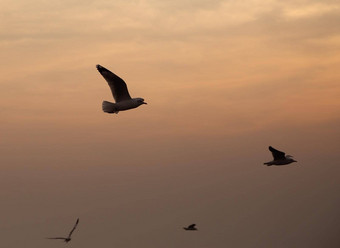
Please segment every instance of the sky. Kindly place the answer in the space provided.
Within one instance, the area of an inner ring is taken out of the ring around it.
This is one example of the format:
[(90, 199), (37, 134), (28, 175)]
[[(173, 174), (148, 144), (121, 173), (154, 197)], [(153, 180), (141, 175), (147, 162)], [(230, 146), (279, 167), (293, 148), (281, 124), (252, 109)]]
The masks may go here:
[[(286, 248), (340, 247), (339, 185), (340, 113), (340, 1), (304, 1), (246, 0), (242, 1), (194, 0), (91, 1), (0, 0), (0, 182), (0, 226), (3, 248), (50, 248), (65, 247), (62, 241), (44, 239), (48, 237), (67, 235), (79, 216), (80, 222), (68, 247), (97, 248), (113, 247), (214, 248), (226, 247), (249, 248), (265, 247)], [(114, 115), (103, 113), (101, 107), (102, 100), (113, 101), (109, 88), (95, 67), (96, 63), (104, 66), (124, 79), (132, 97), (143, 97), (148, 104)], [(299, 162), (286, 166), (264, 166), (263, 162), (272, 160), (268, 145), (292, 155)], [(197, 223), (198, 232), (185, 232), (182, 227)]]

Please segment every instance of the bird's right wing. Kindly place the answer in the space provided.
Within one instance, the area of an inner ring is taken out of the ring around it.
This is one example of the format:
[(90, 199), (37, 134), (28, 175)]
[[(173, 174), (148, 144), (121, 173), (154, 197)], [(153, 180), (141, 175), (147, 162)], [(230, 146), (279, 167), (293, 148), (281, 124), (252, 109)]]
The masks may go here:
[(192, 224), (187, 227), (189, 228), (193, 228), (197, 225), (196, 224)]
[(123, 79), (122, 79), (107, 69), (103, 67), (100, 65), (96, 65), (96, 67), (99, 72), (104, 78), (107, 82), (111, 90), (113, 96), (116, 102), (120, 102), (122, 101), (131, 99), (130, 95), (128, 91), (127, 86)]
[(76, 228), (79, 222), (79, 218), (78, 218), (73, 228), (69, 234), (68, 238), (70, 238), (73, 232)]
[(285, 160), (285, 153), (277, 150), (270, 146), (269, 145), (269, 149), (272, 153), (274, 160)]

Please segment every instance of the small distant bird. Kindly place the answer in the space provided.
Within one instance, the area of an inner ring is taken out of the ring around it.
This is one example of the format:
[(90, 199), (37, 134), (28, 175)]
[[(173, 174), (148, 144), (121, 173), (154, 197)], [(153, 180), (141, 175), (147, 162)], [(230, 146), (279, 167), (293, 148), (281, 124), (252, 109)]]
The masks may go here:
[(131, 109), (136, 108), (143, 104), (148, 104), (145, 103), (143, 98), (131, 98), (127, 88), (127, 86), (123, 79), (122, 79), (107, 69), (100, 65), (96, 65), (96, 67), (99, 72), (104, 78), (107, 82), (111, 90), (114, 99), (116, 103), (112, 103), (107, 101), (103, 101), (102, 106), (102, 110), (107, 113), (114, 113), (119, 114), (117, 112)]
[(63, 242), (69, 243), (67, 242), (71, 241), (71, 236), (72, 234), (76, 228), (79, 222), (79, 218), (78, 218), (73, 228), (69, 234), (67, 238), (63, 237), (58, 237), (46, 238), (49, 239), (60, 239), (65, 241)]
[(192, 224), (187, 227), (183, 227), (184, 229), (185, 230), (190, 231), (194, 231), (199, 230), (195, 227), (196, 225), (197, 224)]
[(270, 146), (269, 145), (269, 149), (272, 153), (274, 160), (269, 162), (263, 163), (268, 166), (275, 165), (284, 165), (292, 163), (297, 161), (293, 159), (291, 155), (285, 155), (285, 153), (281, 151), (279, 151)]

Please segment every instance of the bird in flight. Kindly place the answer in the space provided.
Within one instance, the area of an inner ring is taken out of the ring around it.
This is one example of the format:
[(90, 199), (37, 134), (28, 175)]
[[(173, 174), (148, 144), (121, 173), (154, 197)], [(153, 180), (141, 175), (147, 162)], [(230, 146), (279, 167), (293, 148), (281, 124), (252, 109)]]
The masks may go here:
[(268, 166), (275, 165), (284, 165), (292, 163), (297, 161), (293, 159), (291, 155), (285, 155), (285, 153), (281, 151), (277, 150), (270, 146), (269, 145), (269, 149), (272, 153), (274, 160), (269, 162), (263, 163)]
[(96, 67), (99, 72), (104, 78), (107, 82), (111, 90), (114, 99), (116, 103), (109, 102), (107, 101), (103, 101), (102, 106), (102, 110), (107, 113), (114, 113), (119, 114), (117, 112), (131, 109), (136, 108), (143, 104), (148, 104), (145, 103), (143, 98), (131, 98), (131, 97), (128, 91), (127, 86), (123, 79), (122, 79), (107, 69), (100, 65), (96, 65)]
[(73, 228), (70, 232), (67, 238), (63, 237), (56, 237), (46, 238), (49, 239), (60, 239), (65, 241), (63, 242), (69, 243), (67, 242), (71, 241), (71, 236), (74, 231), (76, 228), (79, 222), (79, 218), (78, 218)]
[(184, 230), (190, 231), (194, 231), (199, 230), (195, 227), (196, 225), (197, 224), (192, 224), (187, 227), (183, 227)]

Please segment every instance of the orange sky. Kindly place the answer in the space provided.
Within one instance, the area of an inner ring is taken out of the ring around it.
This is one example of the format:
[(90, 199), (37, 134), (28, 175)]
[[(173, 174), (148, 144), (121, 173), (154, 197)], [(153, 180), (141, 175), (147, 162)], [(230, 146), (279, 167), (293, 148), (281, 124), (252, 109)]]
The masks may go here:
[[(339, 247), (338, 232), (340, 228), (335, 220), (338, 215), (340, 124), (340, 4), (336, 1), (278, 1), (270, 0), (222, 1), (193, 0), (171, 1), (117, 1), (63, 0), (56, 2), (37, 0), (2, 0), (0, 12), (0, 71), (1, 137), (0, 198), (3, 203), (0, 226), (4, 247), (60, 247), (61, 243), (42, 239), (49, 236), (66, 234), (78, 216), (81, 220), (71, 247), (218, 247)], [(101, 109), (102, 100), (113, 101), (109, 88), (95, 68), (96, 63), (106, 67), (125, 79), (132, 97), (143, 97), (148, 104), (116, 115), (104, 114)], [(271, 159), (268, 144), (295, 156), (298, 163), (287, 167), (263, 167), (262, 163)], [(201, 231), (197, 234), (181, 233), (181, 226), (197, 222)]]

